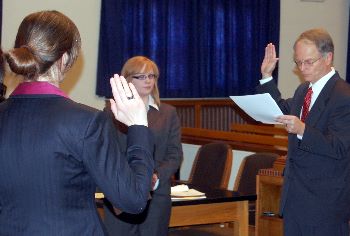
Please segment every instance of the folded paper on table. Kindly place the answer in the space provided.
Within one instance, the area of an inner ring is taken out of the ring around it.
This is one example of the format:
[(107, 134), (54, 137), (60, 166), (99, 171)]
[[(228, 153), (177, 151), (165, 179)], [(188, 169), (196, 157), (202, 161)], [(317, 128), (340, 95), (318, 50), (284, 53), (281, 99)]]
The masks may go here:
[(103, 199), (104, 198), (104, 194), (100, 192), (96, 192), (95, 195), (95, 199)]
[(172, 200), (192, 200), (197, 199), (206, 198), (205, 193), (199, 191), (194, 189), (189, 189), (187, 185), (178, 185), (176, 186), (171, 188), (171, 196)]
[(284, 115), (280, 109), (274, 99), (267, 93), (263, 94), (250, 95), (240, 96), (230, 96), (231, 99), (244, 111), (251, 117), (257, 121), (268, 124), (281, 124), (278, 122), (276, 122), (276, 118), (281, 115)]
[(199, 196), (197, 197), (171, 197), (171, 200), (174, 201), (180, 201), (191, 200), (204, 199), (207, 197), (205, 196)]
[(188, 186), (184, 184), (179, 184), (181, 185), (178, 185), (171, 187), (171, 193), (176, 192), (184, 192), (189, 190), (189, 187)]
[(206, 195), (202, 192), (198, 191), (194, 189), (189, 189), (188, 191), (176, 192), (172, 192), (171, 195), (173, 197), (198, 197)]

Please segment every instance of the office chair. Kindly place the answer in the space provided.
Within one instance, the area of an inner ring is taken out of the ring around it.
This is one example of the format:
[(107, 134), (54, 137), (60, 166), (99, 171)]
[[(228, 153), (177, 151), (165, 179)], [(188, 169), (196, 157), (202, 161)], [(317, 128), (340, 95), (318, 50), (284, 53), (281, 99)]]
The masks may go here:
[(192, 186), (198, 187), (206, 189), (208, 188), (221, 189), (227, 189), (230, 176), (231, 172), (232, 160), (232, 150), (231, 146), (225, 143), (219, 142), (215, 142), (202, 145), (197, 152), (193, 163), (188, 181), (176, 181), (176, 184), (182, 184), (180, 183), (188, 184)]
[[(241, 162), (239, 170), (236, 177), (234, 186), (233, 190), (245, 195), (252, 195), (256, 194), (256, 176), (260, 169), (272, 168), (274, 161), (280, 156), (275, 153), (256, 153), (246, 156)], [(255, 225), (255, 201), (249, 203), (249, 225)]]

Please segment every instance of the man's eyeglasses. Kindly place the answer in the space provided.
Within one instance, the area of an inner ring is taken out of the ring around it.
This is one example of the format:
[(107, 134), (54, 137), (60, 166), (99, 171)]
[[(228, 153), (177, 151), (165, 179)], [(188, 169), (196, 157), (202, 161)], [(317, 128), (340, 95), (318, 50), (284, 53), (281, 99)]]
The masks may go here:
[(295, 64), (300, 68), (304, 63), (304, 66), (308, 66), (309, 68), (311, 66), (322, 58), (322, 56), (321, 56), (317, 59), (309, 59), (301, 61), (295, 60), (294, 59)]
[(140, 80), (146, 80), (147, 78), (147, 76), (150, 80), (152, 79), (156, 79), (157, 77), (157, 75), (153, 74), (140, 74), (138, 75), (133, 75), (132, 78)]

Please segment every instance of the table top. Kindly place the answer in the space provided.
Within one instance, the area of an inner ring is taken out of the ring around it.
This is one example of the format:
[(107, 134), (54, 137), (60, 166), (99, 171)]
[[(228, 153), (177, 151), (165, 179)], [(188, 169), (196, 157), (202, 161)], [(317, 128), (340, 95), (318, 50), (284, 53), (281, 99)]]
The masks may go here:
[[(218, 203), (227, 202), (242, 201), (249, 200), (247, 201), (252, 201), (256, 200), (257, 196), (255, 195), (243, 195), (236, 191), (233, 191), (221, 189), (214, 189), (199, 187), (194, 186), (190, 186), (190, 188), (193, 188), (204, 193), (205, 193), (206, 198), (196, 199), (190, 200), (186, 199), (182, 200), (172, 201), (172, 206), (181, 206), (192, 205), (203, 204)], [(96, 199), (96, 204), (100, 205), (104, 204), (102, 199)]]
[(242, 195), (238, 192), (234, 191), (219, 189), (210, 189), (192, 186), (190, 187), (205, 193), (206, 198), (190, 200), (185, 200), (181, 201), (177, 200), (172, 202), (172, 206), (176, 206), (195, 205), (200, 204), (219, 203), (226, 202), (241, 201), (248, 200), (252, 201), (256, 200), (256, 195)]

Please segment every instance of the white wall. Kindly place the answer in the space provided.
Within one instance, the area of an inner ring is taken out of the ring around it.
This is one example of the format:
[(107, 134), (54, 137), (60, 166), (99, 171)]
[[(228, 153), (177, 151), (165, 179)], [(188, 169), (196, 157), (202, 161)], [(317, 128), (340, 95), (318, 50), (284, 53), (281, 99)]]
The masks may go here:
[[(101, 0), (58, 0), (60, 1), (34, 0), (27, 1), (19, 0), (3, 0), (3, 12), (2, 47), (4, 51), (11, 49), (13, 46), (18, 27), (23, 18), (30, 13), (42, 10), (58, 10), (65, 14), (73, 20), (77, 26), (80, 32), (82, 40), (82, 52), (77, 62), (72, 69), (63, 83), (61, 88), (74, 100), (101, 109), (104, 107), (104, 99), (95, 96), (97, 61), (98, 42), (99, 32), (100, 6)], [(5, 79), (5, 83), (8, 87), (8, 91), (7, 95), (12, 91), (19, 81), (19, 79), (9, 75)]]
[(280, 59), (279, 66), (279, 87), (283, 96), (286, 97), (292, 97), (296, 88), (300, 84), (300, 80), (293, 74), (294, 65), (293, 58), (293, 53), (292, 49), (294, 42), (301, 32), (311, 28), (321, 27), (326, 29), (332, 36), (335, 46), (335, 54), (334, 65), (336, 69), (345, 80), (346, 73), (346, 66), (349, 11), (349, 0), (324, 0), (324, 2), (316, 2), (296, 0), (281, 0), (281, 12), (280, 35), (280, 51), (279, 55)]
[[(73, 100), (101, 109), (104, 105), (104, 100), (95, 96), (96, 74), (100, 11), (100, 0), (62, 0), (58, 1), (36, 0), (27, 1), (19, 0), (3, 0), (3, 17), (2, 48), (6, 51), (12, 47), (18, 27), (22, 19), (29, 13), (40, 10), (56, 9), (62, 12), (71, 18), (76, 24), (80, 31), (82, 39), (82, 55), (65, 81), (62, 88), (66, 91)], [(300, 0), (281, 0), (281, 18), (279, 64), (279, 87), (284, 97), (289, 97), (293, 95), (295, 89), (300, 82), (297, 77), (293, 74), (292, 45), (299, 34), (304, 30), (315, 27), (322, 27), (327, 29), (333, 38), (335, 46), (335, 58), (334, 63), (336, 68), (345, 79), (346, 73), (347, 39), (348, 32), (349, 6), (349, 0), (324, 0), (324, 2), (308, 2)], [(184, 179), (188, 178), (189, 171), (191, 167), (194, 155), (199, 146), (193, 145), (184, 145), (185, 161), (182, 166), (181, 174)], [(238, 169), (242, 157), (250, 153), (235, 151), (233, 167), (229, 186), (232, 190), (234, 179)], [(11, 92), (16, 85), (18, 78), (7, 76), (4, 83), (9, 87), (8, 92)]]

